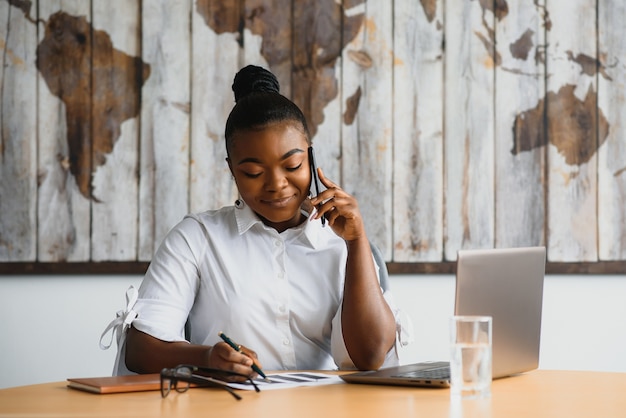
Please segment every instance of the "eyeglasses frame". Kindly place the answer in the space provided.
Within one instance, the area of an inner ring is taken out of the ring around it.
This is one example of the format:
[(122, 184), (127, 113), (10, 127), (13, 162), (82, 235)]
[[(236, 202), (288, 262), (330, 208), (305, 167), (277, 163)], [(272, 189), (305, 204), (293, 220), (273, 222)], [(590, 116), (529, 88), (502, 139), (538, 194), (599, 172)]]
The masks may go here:
[[(246, 375), (230, 371), (193, 365), (187, 364), (180, 364), (173, 368), (165, 368), (160, 371), (160, 384), (162, 398), (167, 397), (173, 388), (179, 393), (185, 393), (189, 388), (191, 383), (199, 387), (216, 387), (221, 388), (229, 392), (235, 399), (240, 400), (242, 399), (228, 384), (225, 380), (220, 379), (213, 376), (234, 377), (242, 377), (252, 384), (256, 392), (260, 392), (260, 389), (251, 377)], [(190, 370), (188, 375), (180, 372), (181, 368)], [(182, 387), (177, 382), (184, 382), (188, 384)], [(169, 383), (165, 384), (166, 379)]]

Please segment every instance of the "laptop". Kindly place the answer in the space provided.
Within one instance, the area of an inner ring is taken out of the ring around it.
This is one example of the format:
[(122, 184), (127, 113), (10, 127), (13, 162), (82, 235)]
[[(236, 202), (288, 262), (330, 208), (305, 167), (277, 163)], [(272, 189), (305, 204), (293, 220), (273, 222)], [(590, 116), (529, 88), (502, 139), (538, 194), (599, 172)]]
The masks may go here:
[[(455, 315), (488, 315), (493, 317), (492, 354), (493, 358), (492, 370), (493, 378), (500, 378), (532, 370), (538, 368), (542, 311), (543, 289), (546, 253), (545, 247), (526, 247), (502, 249), (462, 250), (458, 251), (455, 298)], [(341, 375), (342, 379), (349, 383), (379, 384), (430, 387), (449, 387), (450, 381), (449, 361), (433, 361)]]

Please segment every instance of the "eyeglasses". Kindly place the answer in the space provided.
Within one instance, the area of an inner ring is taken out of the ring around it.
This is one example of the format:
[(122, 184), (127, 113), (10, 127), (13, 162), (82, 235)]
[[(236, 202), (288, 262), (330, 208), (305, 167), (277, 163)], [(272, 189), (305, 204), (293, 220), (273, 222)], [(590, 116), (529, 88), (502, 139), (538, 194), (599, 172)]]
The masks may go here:
[(160, 382), (161, 394), (163, 398), (168, 396), (172, 388), (180, 393), (186, 392), (192, 384), (199, 387), (216, 387), (224, 389), (230, 393), (236, 400), (241, 400), (241, 396), (236, 393), (228, 384), (226, 380), (236, 377), (243, 378), (250, 382), (253, 385), (256, 392), (261, 392), (255, 381), (248, 376), (242, 374), (224, 370), (182, 364), (172, 368), (164, 368), (160, 374)]

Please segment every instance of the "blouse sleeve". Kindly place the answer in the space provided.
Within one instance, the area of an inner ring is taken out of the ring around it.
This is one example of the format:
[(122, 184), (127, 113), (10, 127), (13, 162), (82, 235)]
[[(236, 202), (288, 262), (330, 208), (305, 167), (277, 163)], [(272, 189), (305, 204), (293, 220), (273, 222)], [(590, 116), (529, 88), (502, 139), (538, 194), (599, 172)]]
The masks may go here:
[[(131, 324), (137, 329), (163, 341), (185, 341), (184, 328), (199, 285), (198, 256), (203, 250), (202, 232), (198, 220), (188, 216), (170, 231), (156, 253), (138, 291), (132, 285), (128, 290), (126, 296), (126, 308), (117, 312), (116, 317), (105, 329), (100, 340), (100, 349), (108, 349), (112, 344), (113, 338), (117, 339), (117, 352), (112, 375), (134, 374), (125, 367), (125, 347), (127, 331)], [(108, 333), (112, 334), (107, 344), (103, 341)]]
[(202, 231), (197, 220), (187, 216), (164, 239), (152, 261), (139, 290), (139, 297), (134, 309), (138, 315), (132, 324), (135, 328), (163, 341), (185, 341), (184, 327), (195, 298), (199, 284), (199, 274), (198, 261), (204, 248)]

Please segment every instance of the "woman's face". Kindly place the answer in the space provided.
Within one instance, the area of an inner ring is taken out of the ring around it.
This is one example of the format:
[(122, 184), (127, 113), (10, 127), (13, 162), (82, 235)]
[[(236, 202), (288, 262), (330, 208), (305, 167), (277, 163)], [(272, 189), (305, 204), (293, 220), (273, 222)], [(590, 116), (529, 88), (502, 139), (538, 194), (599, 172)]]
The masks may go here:
[(305, 136), (293, 122), (279, 122), (262, 129), (236, 132), (232, 140), (228, 162), (231, 171), (235, 179), (241, 197), (262, 220), (267, 225), (281, 232), (302, 222), (300, 207), (308, 196), (310, 181), (310, 173), (308, 157), (308, 144)]

